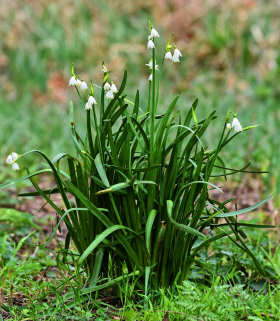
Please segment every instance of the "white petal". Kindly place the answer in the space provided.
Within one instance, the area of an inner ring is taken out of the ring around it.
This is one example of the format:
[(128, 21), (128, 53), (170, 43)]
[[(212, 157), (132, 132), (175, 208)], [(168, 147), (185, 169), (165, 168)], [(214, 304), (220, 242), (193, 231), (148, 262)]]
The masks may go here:
[(153, 76), (152, 73), (149, 77), (149, 81), (152, 81)]
[(82, 83), (78, 78), (76, 81), (76, 86), (79, 87), (80, 87)]
[(240, 126), (240, 123), (237, 118), (233, 118), (232, 125), (232, 127)]
[(227, 123), (227, 129), (230, 130), (231, 128), (231, 124), (229, 123)]
[(104, 65), (103, 70), (104, 73), (107, 72), (107, 69)]
[(174, 55), (178, 57), (183, 55), (181, 53), (177, 48), (174, 50)]
[(234, 128), (234, 132), (241, 132), (243, 130), (241, 125), (236, 126)]
[(18, 154), (14, 152), (11, 154), (11, 156), (13, 161), (17, 159), (18, 158)]
[(12, 167), (12, 171), (13, 169), (15, 171), (20, 169), (18, 164), (17, 163), (13, 163)]
[(88, 101), (85, 106), (85, 109), (89, 110), (92, 109), (92, 103), (91, 105)]
[(92, 106), (92, 104), (96, 104), (96, 101), (94, 97), (92, 96), (90, 96), (88, 100), (88, 104), (89, 102)]
[(109, 83), (105, 83), (104, 88), (105, 92), (106, 91), (110, 90), (111, 87)]
[(106, 94), (106, 98), (109, 99), (113, 99), (114, 96), (112, 92), (110, 91), (109, 90)]
[(82, 90), (86, 90), (88, 88), (87, 84), (83, 81), (80, 85), (80, 87)]
[(171, 52), (168, 52), (166, 53), (164, 58), (172, 60), (172, 56)]
[(10, 155), (7, 157), (6, 164), (11, 164), (13, 161), (12, 156)]
[(149, 40), (147, 46), (148, 50), (149, 49), (155, 48), (154, 42), (151, 40)]
[(72, 86), (76, 85), (77, 81), (74, 76), (72, 76), (69, 81), (69, 85), (68, 86), (72, 85)]
[(159, 35), (157, 31), (153, 28), (151, 31), (151, 36), (154, 37), (159, 37)]
[(148, 37), (148, 40), (153, 40), (153, 38), (150, 34)]
[(179, 57), (174, 55), (173, 54), (172, 61), (173, 62), (180, 62), (179, 59)]
[(111, 88), (111, 92), (116, 93), (118, 91), (114, 83), (113, 85), (112, 83)]

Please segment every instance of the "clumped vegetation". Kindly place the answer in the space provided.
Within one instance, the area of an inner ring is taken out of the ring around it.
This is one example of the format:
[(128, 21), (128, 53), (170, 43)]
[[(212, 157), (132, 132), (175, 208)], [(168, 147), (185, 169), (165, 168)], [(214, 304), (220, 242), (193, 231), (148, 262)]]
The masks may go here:
[[(263, 204), (272, 201), (266, 190), (279, 194), (278, 141), (274, 133), (278, 127), (277, 95), (278, 44), (274, 35), (279, 22), (274, 15), (275, 5), (265, 5), (265, 13), (259, 10), (263, 5), (262, 1), (233, 4), (231, 0), (217, 4), (207, 1), (198, 7), (191, 2), (186, 7), (191, 16), (184, 14), (184, 23), (179, 19), (184, 10), (176, 0), (171, 8), (163, 4), (154, 10), (166, 33), (173, 18), (177, 21), (170, 31), (175, 31), (166, 45), (162, 31), (151, 24), (147, 33), (146, 11), (153, 9), (146, 4), (135, 2), (134, 7), (126, 6), (121, 10), (129, 10), (124, 19), (114, 19), (118, 9), (111, 0), (93, 6), (87, 3), (36, 3), (36, 14), (30, 16), (28, 1), (13, 10), (3, 5), (8, 23), (0, 31), (3, 35), (0, 63), (5, 74), (0, 101), (0, 112), (3, 117), (1, 155), (8, 155), (7, 166), (0, 174), (1, 183), (11, 176), (11, 180), (0, 185), (0, 225), (0, 317), (9, 320), (225, 320), (276, 320), (280, 318), (279, 301), (280, 256), (279, 237), (277, 211), (269, 217), (262, 212)], [(57, 213), (56, 222), (53, 216), (34, 221), (34, 216), (9, 208), (20, 202), (9, 196), (19, 191), (17, 186), (21, 187), (20, 197), (35, 200), (42, 199), (38, 211), (48, 205)], [(240, 208), (240, 199), (221, 196), (225, 186), (250, 186), (252, 177), (259, 182), (258, 200)], [(71, 101), (63, 124), (60, 106), (66, 105), (69, 96)], [(107, 21), (101, 32), (96, 16)], [(256, 209), (260, 215), (257, 220), (251, 212)], [(69, 21), (66, 12), (76, 12)], [(69, 67), (73, 60), (72, 74), (70, 79)], [(274, 200), (275, 209), (279, 205), (277, 196)], [(41, 231), (50, 224), (47, 234)], [(39, 149), (18, 155), (35, 147)], [(187, 89), (187, 97), (179, 94)], [(21, 174), (26, 164), (27, 174)], [(20, 11), (22, 19), (15, 19)]]

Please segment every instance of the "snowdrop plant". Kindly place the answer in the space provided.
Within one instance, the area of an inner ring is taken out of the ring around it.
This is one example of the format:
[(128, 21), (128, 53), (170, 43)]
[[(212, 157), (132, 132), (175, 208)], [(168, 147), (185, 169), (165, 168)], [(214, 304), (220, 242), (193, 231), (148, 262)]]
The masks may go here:
[[(137, 89), (133, 103), (127, 99), (126, 87), (127, 75), (126, 70), (118, 90), (114, 84), (109, 85), (109, 71), (103, 69), (103, 82), (98, 86), (90, 82), (89, 95), (86, 100), (72, 66), (72, 76), (68, 84), (75, 87), (81, 106), (75, 106), (76, 113), (85, 108), (86, 135), (79, 134), (76, 129), (74, 119), (74, 104), (70, 101), (69, 124), (72, 140), (78, 154), (74, 156), (63, 152), (50, 159), (43, 153), (36, 150), (28, 152), (36, 152), (47, 161), (47, 167), (31, 174), (27, 168), (27, 176), (0, 185), (3, 188), (26, 179), (30, 180), (37, 192), (18, 194), (22, 197), (41, 196), (54, 208), (60, 218), (44, 247), (51, 241), (63, 221), (66, 225), (68, 232), (65, 242), (63, 254), (69, 254), (69, 246), (72, 241), (78, 252), (76, 263), (88, 277), (88, 288), (82, 289), (80, 300), (87, 300), (89, 294), (115, 285), (122, 278), (131, 275), (139, 275), (139, 287), (145, 290), (146, 297), (149, 287), (157, 288), (161, 286), (167, 288), (175, 283), (182, 285), (201, 250), (221, 238), (228, 237), (251, 258), (261, 273), (266, 274), (245, 241), (246, 237), (244, 230), (250, 228), (266, 228), (273, 227), (268, 225), (244, 224), (238, 221), (239, 215), (251, 211), (266, 202), (270, 197), (245, 209), (230, 212), (226, 206), (232, 199), (222, 203), (213, 197), (209, 190), (215, 188), (222, 194), (222, 189), (214, 185), (212, 181), (213, 177), (224, 177), (240, 172), (249, 174), (248, 164), (241, 169), (232, 169), (222, 163), (221, 152), (232, 139), (239, 139), (241, 125), (234, 116), (232, 124), (236, 132), (226, 130), (231, 118), (231, 111), (218, 123), (215, 109), (199, 121), (196, 116), (197, 98), (186, 111), (186, 103), (180, 101), (180, 96), (175, 97), (165, 108), (164, 113), (159, 112), (158, 105), (167, 103), (164, 96), (160, 101), (160, 83), (164, 62), (171, 57), (168, 53), (174, 46), (170, 44), (171, 36), (163, 53), (157, 53), (153, 41), (151, 59), (148, 65), (151, 71), (147, 104), (140, 106), (139, 92)], [(211, 123), (220, 128), (220, 136), (217, 144), (208, 149), (203, 145), (203, 137)], [(55, 184), (45, 191), (34, 181), (34, 176), (52, 172)], [(159, 41), (158, 34), (149, 19), (149, 34), (155, 41)], [(95, 109), (94, 85), (100, 92), (100, 99)], [(68, 301), (75, 297), (75, 292), (70, 290), (62, 299)], [(51, 197), (57, 193), (63, 201), (63, 206), (57, 204)], [(162, 58), (160, 69), (156, 64), (156, 59), (160, 54)], [(6, 162), (10, 164), (14, 155), (9, 155)], [(180, 51), (175, 51), (173, 57), (181, 57)], [(254, 126), (243, 128), (243, 133)], [(14, 162), (13, 169), (18, 169)]]

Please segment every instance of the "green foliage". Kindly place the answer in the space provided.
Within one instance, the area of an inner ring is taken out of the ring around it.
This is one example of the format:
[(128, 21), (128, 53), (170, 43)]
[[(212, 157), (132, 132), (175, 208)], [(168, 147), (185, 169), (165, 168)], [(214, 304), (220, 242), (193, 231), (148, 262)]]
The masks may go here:
[[(243, 223), (238, 222), (238, 216), (253, 210), (267, 201), (270, 197), (246, 209), (229, 212), (225, 205), (234, 199), (221, 203), (209, 196), (209, 188), (221, 189), (211, 183), (212, 177), (223, 177), (240, 172), (245, 172), (247, 166), (240, 170), (228, 169), (219, 155), (224, 147), (234, 138), (256, 126), (244, 128), (242, 132), (226, 131), (226, 125), (232, 116), (230, 110), (220, 130), (220, 136), (215, 147), (209, 150), (203, 145), (202, 140), (208, 129), (216, 119), (216, 109), (199, 121), (196, 112), (198, 100), (194, 102), (185, 116), (178, 111), (174, 112), (180, 97), (174, 98), (163, 115), (158, 113), (161, 74), (165, 60), (163, 56), (159, 72), (155, 69), (156, 51), (152, 48), (152, 71), (153, 79), (149, 83), (149, 92), (146, 112), (140, 108), (139, 91), (136, 92), (134, 104), (126, 99), (127, 72), (125, 71), (120, 88), (109, 102), (105, 103), (105, 90), (101, 84), (101, 97), (98, 101), (99, 115), (98, 120), (96, 107), (85, 111), (87, 132), (84, 138), (77, 131), (74, 120), (74, 107), (71, 101), (69, 112), (69, 125), (72, 139), (77, 153), (76, 158), (64, 152), (59, 154), (51, 160), (42, 152), (35, 150), (26, 153), (20, 157), (36, 152), (47, 162), (45, 170), (31, 173), (27, 167), (27, 176), (2, 184), (0, 188), (4, 188), (28, 178), (38, 192), (19, 194), (26, 197), (41, 195), (54, 209), (61, 218), (46, 245), (54, 236), (63, 220), (68, 230), (63, 255), (67, 255), (70, 242), (73, 242), (79, 254), (79, 258), (75, 259), (75, 270), (83, 268), (90, 281), (89, 288), (81, 291), (81, 300), (86, 299), (87, 293), (107, 288), (122, 278), (123, 268), (127, 271), (127, 276), (138, 275), (141, 279), (145, 273), (145, 294), (150, 288), (157, 288), (159, 284), (165, 289), (176, 283), (181, 285), (187, 277), (200, 250), (218, 240), (227, 237), (243, 251), (247, 254), (262, 276), (266, 274), (255, 255), (245, 243), (246, 235), (243, 230), (247, 228), (269, 228), (274, 226)], [(47, 172), (52, 173), (56, 184), (52, 189), (43, 191), (33, 177)], [(50, 199), (50, 194), (59, 194), (65, 206), (60, 208)], [(209, 237), (205, 237), (203, 233), (206, 228), (215, 228), (215, 233)], [(72, 299), (77, 291), (73, 288), (63, 300)], [(79, 86), (75, 86), (83, 109), (85, 102), (79, 91)], [(106, 283), (96, 285), (100, 277), (112, 279)], [(104, 72), (103, 84), (109, 80), (109, 72)], [(60, 168), (65, 164), (63, 159), (67, 159), (67, 171)], [(226, 223), (219, 223), (222, 218)], [(73, 67), (72, 75), (76, 77)], [(69, 198), (69, 192), (74, 198)]]

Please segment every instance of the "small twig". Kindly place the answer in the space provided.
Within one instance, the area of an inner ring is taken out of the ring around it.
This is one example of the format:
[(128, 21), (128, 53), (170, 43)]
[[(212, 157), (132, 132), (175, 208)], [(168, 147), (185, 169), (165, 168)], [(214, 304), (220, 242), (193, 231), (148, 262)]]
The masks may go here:
[[(120, 297), (105, 297), (105, 298), (94, 300), (95, 301), (102, 302), (111, 301), (115, 301), (120, 299)], [(94, 303), (95, 302), (90, 302), (89, 305), (93, 305)]]
[(246, 308), (245, 303), (242, 296), (241, 295), (241, 294), (237, 287), (234, 288), (237, 290), (238, 294), (242, 301), (244, 308), (244, 310), (246, 314), (246, 316), (244, 316), (244, 320), (246, 317), (247, 321), (250, 320), (248, 318), (248, 314)]
[(174, 311), (157, 310), (155, 310), (153, 311), (156, 312), (161, 312), (170, 313), (183, 315), (187, 317), (192, 318), (199, 321), (205, 321), (205, 320), (192, 316), (182, 312)]

